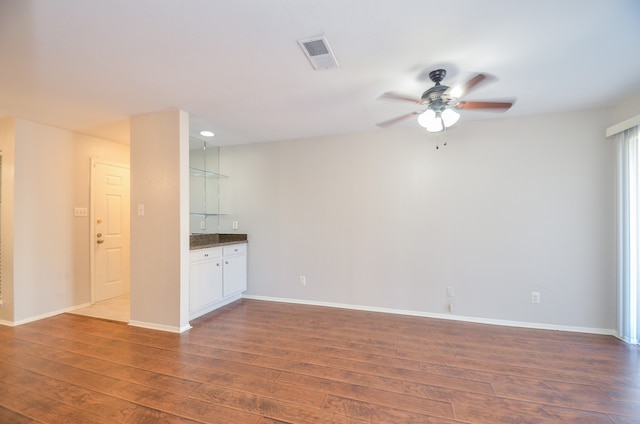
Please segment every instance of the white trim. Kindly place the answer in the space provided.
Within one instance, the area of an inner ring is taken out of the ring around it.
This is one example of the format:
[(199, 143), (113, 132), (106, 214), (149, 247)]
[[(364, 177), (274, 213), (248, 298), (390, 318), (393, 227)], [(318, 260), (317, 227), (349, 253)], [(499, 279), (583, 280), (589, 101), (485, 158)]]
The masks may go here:
[(640, 125), (640, 115), (637, 115), (624, 121), (607, 128), (606, 133), (607, 138), (611, 137), (632, 127)]
[(476, 323), (502, 326), (561, 331), (617, 336), (616, 331), (611, 329), (592, 328), (584, 327), (564, 326), (540, 323), (534, 323), (482, 318), (443, 314), (418, 311), (404, 310), (367, 306), (314, 301), (251, 295), (243, 295), (243, 298), (257, 300), (288, 303), (339, 308), (364, 311), (386, 313), (430, 318)]
[(64, 313), (71, 312), (78, 309), (90, 306), (90, 303), (83, 304), (67, 308), (57, 311), (30, 318), (16, 322), (9, 321), (5, 320), (0, 320), (0, 325), (8, 326), (12, 327), (46, 318)]
[(190, 325), (187, 325), (180, 327), (164, 325), (140, 321), (130, 320), (128, 325), (147, 329), (162, 331), (176, 333), (181, 333), (188, 330), (192, 328)]
[[(85, 305), (76, 306), (65, 308), (55, 311), (50, 312), (40, 315), (13, 322), (10, 322), (9, 326), (17, 326), (37, 321), (43, 319), (49, 318), (57, 315), (73, 311), (73, 310), (78, 309), (82, 307), (89, 306), (88, 304), (83, 304)], [(1, 322), (7, 322), (5, 321), (0, 321)]]
[(242, 293), (237, 293), (237, 294), (229, 296), (207, 305), (196, 311), (190, 312), (189, 316), (189, 320), (192, 320), (227, 305), (238, 300), (242, 297)]

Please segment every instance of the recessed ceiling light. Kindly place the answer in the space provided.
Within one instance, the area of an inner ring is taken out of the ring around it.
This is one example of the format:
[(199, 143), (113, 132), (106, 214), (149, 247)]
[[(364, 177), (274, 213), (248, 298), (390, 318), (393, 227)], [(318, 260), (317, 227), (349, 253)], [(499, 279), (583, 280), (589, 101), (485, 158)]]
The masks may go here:
[(199, 133), (203, 136), (208, 137), (213, 137), (214, 135), (214, 133), (210, 131), (208, 131), (204, 130), (206, 131), (202, 131)]

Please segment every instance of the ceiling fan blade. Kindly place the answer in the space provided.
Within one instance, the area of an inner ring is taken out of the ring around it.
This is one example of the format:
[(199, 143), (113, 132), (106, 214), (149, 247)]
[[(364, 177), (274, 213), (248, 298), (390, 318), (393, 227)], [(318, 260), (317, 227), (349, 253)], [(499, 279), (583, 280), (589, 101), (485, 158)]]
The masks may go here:
[(416, 98), (401, 94), (391, 92), (387, 92), (378, 97), (381, 98), (395, 100), (406, 101), (417, 104), (421, 104), (421, 100)]
[(454, 106), (456, 109), (473, 110), (478, 110), (497, 111), (499, 112), (508, 110), (513, 104), (513, 102), (500, 102), (478, 101), (460, 101)]
[(376, 125), (383, 128), (390, 126), (404, 120), (416, 115), (418, 115), (422, 112), (419, 112), (415, 111), (389, 120), (377, 123)]
[(490, 82), (493, 78), (485, 74), (478, 74), (463, 83), (456, 84), (447, 89), (446, 94), (454, 98), (460, 98), (468, 94), (472, 91), (478, 88), (479, 84), (483, 82)]

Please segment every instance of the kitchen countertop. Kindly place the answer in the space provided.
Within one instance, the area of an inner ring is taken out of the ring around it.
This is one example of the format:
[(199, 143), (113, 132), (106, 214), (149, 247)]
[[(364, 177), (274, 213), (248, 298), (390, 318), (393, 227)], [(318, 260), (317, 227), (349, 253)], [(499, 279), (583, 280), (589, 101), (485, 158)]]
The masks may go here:
[(247, 243), (247, 234), (222, 234), (216, 233), (214, 234), (190, 234), (190, 250), (202, 249), (207, 248), (242, 243)]

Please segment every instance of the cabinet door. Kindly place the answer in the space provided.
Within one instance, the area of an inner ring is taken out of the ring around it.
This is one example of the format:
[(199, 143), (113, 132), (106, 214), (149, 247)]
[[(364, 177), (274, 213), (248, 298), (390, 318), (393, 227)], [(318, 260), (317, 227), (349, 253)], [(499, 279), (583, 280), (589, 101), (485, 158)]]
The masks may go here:
[(222, 298), (222, 261), (220, 257), (215, 259), (192, 263), (190, 267), (190, 312), (196, 311), (210, 303)]
[(239, 293), (246, 290), (247, 282), (246, 259), (246, 254), (227, 257), (223, 257), (224, 262), (223, 269), (223, 295), (226, 296)]

